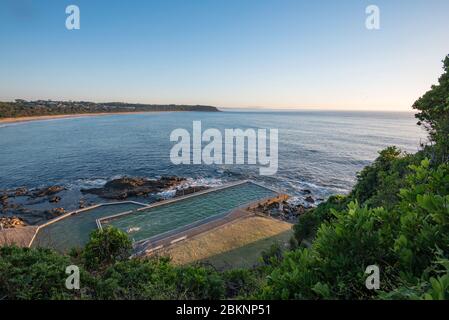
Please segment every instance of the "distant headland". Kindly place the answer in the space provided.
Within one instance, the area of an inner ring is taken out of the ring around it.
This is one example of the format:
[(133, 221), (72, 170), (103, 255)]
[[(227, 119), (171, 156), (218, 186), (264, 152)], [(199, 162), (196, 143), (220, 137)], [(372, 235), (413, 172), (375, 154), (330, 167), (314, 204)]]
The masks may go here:
[(28, 121), (42, 119), (63, 118), (67, 117), (82, 116), (111, 114), (134, 113), (157, 112), (197, 111), (204, 112), (219, 112), (218, 108), (213, 106), (199, 105), (181, 105), (169, 104), (165, 105), (159, 104), (139, 104), (116, 102), (99, 103), (83, 101), (62, 101), (44, 100), (28, 101), (16, 98), (15, 102), (0, 102), (0, 122), (7, 122)]

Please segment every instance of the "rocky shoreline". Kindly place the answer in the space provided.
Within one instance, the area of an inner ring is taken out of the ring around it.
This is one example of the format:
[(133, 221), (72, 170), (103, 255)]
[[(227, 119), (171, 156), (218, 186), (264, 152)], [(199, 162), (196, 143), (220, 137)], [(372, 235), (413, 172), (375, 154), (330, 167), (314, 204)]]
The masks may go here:
[[(110, 180), (103, 186), (98, 188), (80, 189), (81, 196), (77, 208), (65, 208), (61, 203), (71, 199), (62, 199), (66, 197), (64, 193), (67, 189), (63, 186), (57, 185), (36, 189), (29, 189), (22, 187), (11, 190), (0, 190), (0, 218), (1, 228), (14, 228), (29, 225), (33, 225), (42, 221), (49, 220), (64, 214), (72, 210), (85, 208), (103, 202), (101, 199), (108, 201), (114, 200), (121, 201), (138, 198), (139, 199), (151, 197), (151, 202), (165, 199), (159, 193), (169, 192), (171, 197), (181, 196), (208, 189), (208, 186), (191, 186), (186, 184), (187, 178), (172, 176), (167, 176), (156, 179), (152, 179), (140, 177), (126, 177)], [(87, 200), (89, 195), (95, 196), (95, 200)]]
[[(65, 186), (56, 185), (35, 189), (29, 189), (22, 187), (11, 190), (0, 190), (0, 227), (6, 229), (38, 224), (57, 217), (74, 210), (81, 209), (103, 202), (132, 200), (149, 203), (163, 200), (167, 198), (183, 196), (208, 189), (209, 185), (193, 184), (185, 178), (174, 176), (165, 176), (155, 179), (140, 177), (122, 177), (108, 181), (102, 187), (77, 189), (76, 197), (71, 196)], [(267, 203), (263, 203), (257, 208), (252, 208), (258, 212), (286, 221), (295, 222), (299, 216), (322, 200), (313, 198), (310, 190), (302, 190), (303, 196), (298, 198), (281, 198)]]
[(308, 210), (314, 208), (323, 199), (319, 199), (315, 200), (311, 195), (311, 191), (305, 190), (304, 194), (310, 194), (304, 198), (304, 200), (299, 202), (285, 194), (279, 196), (260, 203), (256, 206), (248, 208), (251, 211), (261, 214), (284, 221), (292, 223), (296, 223), (299, 217), (304, 214)]
[(159, 193), (168, 188), (172, 188), (178, 186), (187, 179), (183, 178), (177, 177), (163, 177), (154, 180), (145, 178), (135, 177), (125, 177), (123, 178), (115, 179), (108, 182), (102, 187), (98, 188), (85, 189), (81, 189), (82, 194), (93, 194), (105, 199), (121, 200), (125, 200), (130, 197), (145, 197), (151, 194)]
[(66, 212), (64, 208), (49, 208), (45, 210), (35, 210), (30, 207), (47, 203), (56, 204), (62, 199), (57, 195), (66, 189), (62, 186), (56, 185), (53, 186), (30, 190), (24, 187), (11, 190), (0, 190), (0, 223), (2, 228), (14, 228), (32, 224), (36, 217), (38, 216), (46, 220), (51, 219), (65, 213)]
[(24, 227), (26, 224), (23, 220), (17, 217), (0, 217), (0, 230), (12, 228)]

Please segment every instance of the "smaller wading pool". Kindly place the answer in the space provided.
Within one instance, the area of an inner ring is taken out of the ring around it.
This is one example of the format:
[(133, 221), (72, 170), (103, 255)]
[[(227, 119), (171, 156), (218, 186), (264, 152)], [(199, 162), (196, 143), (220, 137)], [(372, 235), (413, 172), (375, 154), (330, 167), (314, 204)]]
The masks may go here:
[(109, 215), (145, 207), (143, 204), (140, 205), (136, 203), (126, 202), (128, 203), (107, 204), (80, 212), (69, 215), (65, 218), (59, 220), (40, 227), (32, 243), (32, 247), (47, 247), (55, 249), (61, 252), (65, 252), (76, 247), (82, 247), (88, 242), (90, 234), (93, 231), (97, 228), (96, 220)]
[(254, 202), (263, 199), (276, 196), (276, 192), (251, 182), (243, 182), (235, 185), (188, 196), (178, 200), (175, 199), (171, 202), (154, 205), (146, 209), (141, 209), (135, 212), (98, 219), (101, 226), (113, 226), (127, 232), (134, 241), (142, 241), (166, 234), (172, 232), (176, 233), (179, 230), (184, 230), (222, 217), (237, 208)]

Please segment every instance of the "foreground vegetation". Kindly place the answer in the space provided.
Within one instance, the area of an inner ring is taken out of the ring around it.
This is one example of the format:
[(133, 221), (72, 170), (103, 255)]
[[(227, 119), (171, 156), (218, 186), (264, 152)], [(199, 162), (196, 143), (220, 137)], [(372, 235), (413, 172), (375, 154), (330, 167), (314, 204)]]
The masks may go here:
[[(131, 245), (126, 235), (115, 229), (94, 232), (88, 245), (82, 250), (74, 251), (68, 256), (62, 256), (50, 250), (6, 247), (0, 249), (0, 298), (13, 299), (205, 299), (230, 298), (297, 299), (449, 299), (449, 55), (444, 62), (444, 73), (434, 87), (414, 104), (420, 123), (429, 133), (430, 143), (415, 155), (405, 154), (393, 146), (381, 151), (375, 162), (359, 173), (357, 183), (348, 196), (335, 196), (302, 216), (295, 228), (295, 236), (291, 243), (291, 250), (284, 252), (278, 247), (274, 246), (260, 258), (260, 264), (255, 268), (218, 272), (206, 265), (175, 266), (166, 259), (128, 259)], [(81, 268), (81, 291), (65, 290), (65, 268), (70, 264), (75, 264)], [(366, 266), (377, 265), (380, 269), (380, 290), (368, 290), (365, 285)], [(298, 245), (305, 240), (312, 243), (308, 248)]]

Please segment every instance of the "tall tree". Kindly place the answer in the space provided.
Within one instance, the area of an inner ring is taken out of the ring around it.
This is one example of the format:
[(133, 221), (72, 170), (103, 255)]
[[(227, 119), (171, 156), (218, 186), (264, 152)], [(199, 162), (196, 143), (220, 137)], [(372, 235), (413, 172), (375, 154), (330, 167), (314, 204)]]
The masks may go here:
[(426, 93), (414, 103), (413, 108), (420, 111), (415, 115), (419, 120), (418, 124), (422, 126), (428, 131), (431, 142), (435, 144), (433, 159), (439, 163), (449, 161), (449, 55), (443, 60), (444, 68), (444, 72), (439, 79), (437, 85), (433, 85), (430, 90)]

